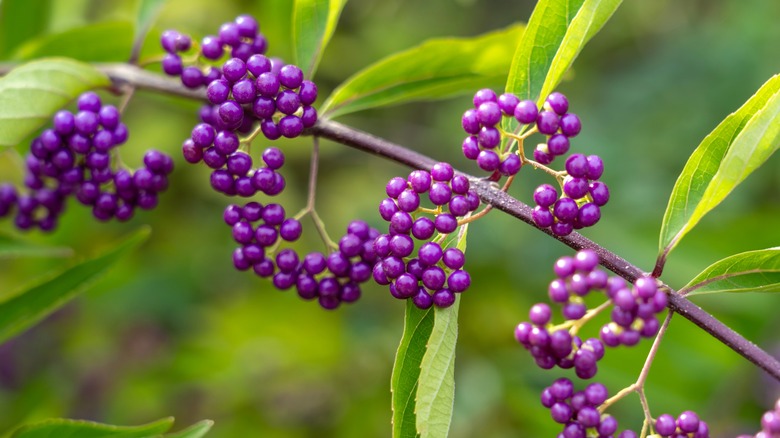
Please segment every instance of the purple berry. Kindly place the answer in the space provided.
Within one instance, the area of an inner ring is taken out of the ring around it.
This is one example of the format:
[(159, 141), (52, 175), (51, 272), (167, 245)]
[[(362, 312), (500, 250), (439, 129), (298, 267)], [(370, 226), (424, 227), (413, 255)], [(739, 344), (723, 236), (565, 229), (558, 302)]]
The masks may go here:
[(536, 105), (533, 101), (529, 100), (523, 100), (517, 104), (514, 112), (514, 116), (520, 123), (525, 124), (529, 124), (533, 123), (537, 120), (538, 114), (538, 109)]
[(569, 103), (567, 98), (561, 93), (557, 92), (552, 92), (547, 98), (545, 103), (549, 106), (550, 109), (559, 115), (564, 115), (568, 110)]
[(560, 119), (560, 127), (562, 134), (563, 134), (570, 138), (576, 136), (581, 130), (581, 123), (580, 119), (576, 115), (572, 113), (564, 114)]

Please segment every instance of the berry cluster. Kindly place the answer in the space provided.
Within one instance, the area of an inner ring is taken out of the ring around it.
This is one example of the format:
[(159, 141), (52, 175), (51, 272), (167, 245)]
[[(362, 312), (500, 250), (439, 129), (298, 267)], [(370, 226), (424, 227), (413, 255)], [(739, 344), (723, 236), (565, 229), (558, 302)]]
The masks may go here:
[[(174, 30), (166, 30), (161, 37), (162, 48), (167, 52), (162, 61), (162, 68), (165, 73), (172, 76), (180, 76), (182, 84), (193, 89), (208, 85), (214, 80), (219, 78), (222, 73), (219, 68), (202, 63), (201, 57), (207, 61), (215, 61), (221, 59), (229, 49), (231, 57), (246, 61), (253, 55), (266, 53), (268, 44), (264, 36), (259, 31), (259, 26), (256, 20), (248, 15), (241, 15), (232, 22), (224, 23), (220, 28), (217, 36), (207, 36), (202, 40), (198, 53), (187, 55), (193, 45), (191, 38)], [(194, 64), (185, 66), (185, 62), (181, 55), (194, 60)]]
[[(250, 198), (259, 193), (274, 197), (284, 190), (286, 183), (280, 171), (285, 161), (284, 153), (276, 147), (267, 147), (262, 154), (263, 166), (255, 166), (247, 145), (261, 132), (269, 140), (296, 137), (317, 121), (317, 110), (311, 105), (317, 100), (317, 86), (312, 82), (304, 79), (302, 70), (294, 65), (285, 65), (279, 58), (266, 58), (267, 41), (258, 31), (257, 20), (242, 14), (234, 22), (222, 24), (218, 36), (205, 36), (194, 65), (182, 68), (183, 61), (178, 53), (189, 49), (189, 39), (175, 31), (163, 32), (161, 43), (168, 54), (163, 62), (165, 72), (174, 75), (180, 74), (185, 85), (192, 88), (206, 86), (206, 95), (210, 104), (200, 110), (201, 123), (195, 126), (181, 147), (185, 160), (193, 164), (202, 162), (212, 169), (210, 180), (213, 190), (226, 195)], [(309, 300), (317, 298), (322, 308), (333, 309), (343, 302), (353, 302), (361, 296), (360, 284), (370, 279), (375, 260), (373, 241), (380, 233), (360, 220), (350, 223), (346, 233), (339, 241), (338, 248), (327, 255), (315, 251), (302, 257), (292, 248), (278, 248), (282, 242), (295, 242), (302, 234), (302, 224), (295, 218), (287, 217), (283, 206), (276, 203), (263, 204), (253, 201), (240, 206), (232, 203), (224, 211), (224, 221), (231, 227), (234, 240), (240, 245), (233, 253), (233, 265), (241, 271), (252, 269), (258, 276), (271, 279), (277, 289), (286, 290), (295, 286), (300, 297)], [(216, 68), (203, 63), (222, 60), (228, 47), (231, 51), (229, 57)], [(245, 140), (240, 139), (238, 134), (250, 134)]]
[(274, 71), (272, 61), (263, 55), (253, 55), (246, 61), (236, 58), (229, 59), (223, 64), (221, 77), (208, 84), (207, 97), (215, 107), (212, 111), (216, 113), (215, 121), (219, 129), (236, 130), (246, 122), (245, 118), (254, 118), (259, 121), (261, 130), (266, 138), (275, 140), (281, 137), (292, 138), (299, 136), (305, 128), (313, 125), (317, 118), (316, 110), (311, 106), (317, 98), (317, 87), (312, 81), (304, 80), (301, 69), (291, 64), (281, 66), (278, 71)]
[(651, 277), (639, 277), (631, 287), (623, 279), (618, 277), (611, 277), (608, 282), (606, 292), (614, 306), (611, 312), (611, 322), (601, 328), (600, 336), (606, 345), (613, 347), (620, 345), (632, 346), (639, 342), (640, 338), (650, 338), (656, 335), (659, 329), (660, 325), (656, 315), (665, 310), (668, 300), (666, 293), (658, 288), (656, 280)]
[(516, 96), (508, 92), (499, 97), (492, 89), (484, 89), (477, 91), (473, 98), (474, 107), (465, 111), (461, 119), (461, 125), (469, 136), (465, 138), (462, 144), (462, 150), (465, 157), (475, 161), (481, 169), (490, 172), (498, 171), (501, 175), (508, 176), (516, 175), (522, 164), (520, 158), (514, 153), (503, 153), (500, 148), (502, 136), (498, 126), (504, 116), (509, 117), (514, 117), (523, 124), (534, 124), (538, 110), (535, 104), (529, 100), (520, 101)]
[[(538, 303), (531, 307), (529, 314), (530, 322), (521, 322), (515, 329), (514, 338), (532, 354), (539, 368), (550, 369), (557, 365), (561, 368), (574, 368), (578, 378), (589, 379), (597, 375), (597, 362), (605, 355), (605, 346), (634, 345), (642, 338), (656, 335), (660, 327), (656, 315), (665, 309), (668, 298), (663, 290), (659, 290), (656, 279), (648, 276), (639, 277), (631, 286), (619, 277), (611, 277), (599, 267), (599, 257), (594, 251), (585, 249), (577, 252), (574, 257), (566, 256), (557, 259), (553, 269), (556, 276), (547, 289), (550, 301), (561, 306), (561, 312), (566, 321), (556, 326), (551, 325), (552, 311), (547, 303)], [(561, 437), (582, 437), (591, 436), (606, 437), (617, 436), (623, 438), (638, 437), (634, 431), (626, 430), (615, 436), (618, 422), (608, 415), (599, 415), (598, 407), (608, 396), (605, 386), (599, 383), (590, 384), (585, 390), (575, 393), (571, 381), (560, 378), (542, 392), (542, 404), (549, 409), (554, 420), (565, 425)], [(667, 420), (664, 416), (657, 433), (663, 436), (707, 437), (707, 425), (696, 418), (695, 426), (690, 412), (684, 413), (682, 423), (677, 422), (672, 418), (672, 429), (665, 426)], [(611, 321), (600, 330), (600, 339), (592, 338), (582, 341), (575, 333), (598, 313), (606, 309), (610, 304), (612, 308)], [(603, 292), (610, 300), (590, 312), (583, 299), (593, 291)]]
[(45, 231), (54, 229), (64, 208), (67, 197), (74, 194), (79, 203), (92, 207), (93, 216), (104, 222), (114, 217), (123, 222), (133, 216), (135, 208), (152, 209), (157, 205), (157, 194), (166, 190), (168, 185), (167, 175), (173, 170), (173, 160), (167, 155), (154, 150), (147, 151), (143, 159), (144, 167), (133, 172), (123, 169), (115, 170), (112, 150), (125, 142), (128, 136), (127, 127), (121, 122), (119, 110), (114, 105), (103, 105), (98, 94), (87, 92), (78, 97), (76, 114), (63, 110), (56, 113), (53, 119), (53, 127), (45, 130), (32, 141), (30, 151), (26, 158), (26, 173), (24, 184), (29, 189), (29, 193), (20, 193), (10, 184), (0, 185), (0, 216), (7, 216), (16, 208), (15, 225), (22, 230), (36, 226)]
[[(573, 324), (564, 324), (560, 327), (550, 326), (552, 314), (550, 306), (545, 303), (538, 303), (531, 307), (529, 314), (530, 322), (521, 322), (515, 329), (515, 339), (531, 352), (538, 366), (544, 369), (549, 369), (557, 365), (562, 368), (574, 368), (577, 376), (583, 379), (591, 378), (597, 374), (597, 363), (604, 355), (604, 345), (598, 338), (590, 338), (583, 342), (580, 338), (571, 334), (569, 329)], [(574, 257), (563, 257), (556, 262), (555, 271), (558, 278), (550, 284), (549, 293), (551, 301), (561, 305), (564, 318), (572, 322), (578, 321), (586, 315), (587, 309), (582, 298), (587, 295), (591, 289), (602, 288), (606, 285), (608, 277), (603, 271), (597, 268), (599, 259), (593, 251), (583, 249)]]
[(563, 236), (570, 234), (573, 230), (595, 225), (601, 218), (600, 207), (604, 206), (609, 200), (609, 191), (606, 184), (598, 180), (602, 175), (604, 168), (602, 160), (596, 155), (571, 154), (565, 162), (566, 175), (563, 180), (561, 197), (555, 188), (548, 184), (542, 184), (535, 190), (533, 198), (536, 205), (533, 211), (533, 221), (540, 227), (545, 228), (549, 227), (555, 235)]
[(583, 342), (578, 336), (573, 336), (567, 328), (552, 328), (548, 330), (547, 326), (551, 319), (551, 309), (546, 303), (539, 303), (531, 307), (529, 314), (531, 322), (521, 322), (515, 329), (515, 339), (525, 347), (532, 355), (537, 365), (543, 369), (550, 369), (557, 365), (561, 368), (567, 369), (573, 367), (577, 376), (582, 379), (589, 379), (597, 374), (597, 362), (604, 356), (605, 350), (604, 346), (598, 338), (590, 338)]
[(534, 151), (534, 159), (541, 164), (550, 164), (558, 156), (564, 155), (570, 149), (570, 139), (581, 132), (581, 121), (576, 114), (568, 112), (569, 104), (568, 100), (562, 93), (554, 92), (549, 95), (545, 101), (543, 110), (538, 113), (535, 118), (536, 127), (539, 132), (547, 136), (547, 142), (539, 145)]
[[(458, 228), (458, 219), (477, 209), (479, 205), (479, 198), (470, 188), (469, 180), (461, 175), (455, 175), (452, 166), (447, 163), (436, 163), (431, 171), (415, 170), (406, 179), (399, 177), (391, 179), (386, 186), (387, 198), (380, 202), (379, 211), (382, 218), (389, 223), (388, 233), (378, 236), (374, 241), (374, 252), (379, 260), (373, 268), (373, 280), (382, 285), (388, 285), (392, 296), (401, 299), (411, 298), (417, 307), (425, 309), (434, 305), (447, 308), (455, 302), (455, 294), (465, 291), (471, 284), (470, 275), (463, 268), (465, 261), (465, 255), (456, 248), (443, 248), (440, 241)], [(433, 208), (422, 207), (421, 195), (426, 194)], [(428, 242), (421, 245), (415, 254), (415, 240)]]
[(736, 438), (780, 438), (780, 399), (778, 399), (775, 404), (774, 409), (768, 411), (763, 414), (761, 418), (761, 430), (754, 435), (746, 434), (740, 435)]
[(709, 429), (707, 423), (699, 419), (696, 413), (689, 411), (685, 411), (679, 415), (676, 419), (670, 414), (663, 414), (657, 417), (655, 421), (655, 430), (658, 435), (665, 438), (670, 437), (674, 438), (678, 437), (697, 438), (709, 438)]
[[(607, 388), (602, 383), (591, 383), (583, 390), (575, 392), (573, 383), (568, 379), (562, 378), (555, 381), (541, 392), (541, 404), (550, 410), (551, 417), (556, 422), (565, 426), (559, 436), (567, 438), (584, 438), (589, 436), (608, 437), (615, 436), (618, 426), (617, 419), (607, 414), (601, 414), (597, 408), (609, 397)], [(636, 438), (637, 434), (630, 430), (625, 430), (616, 436), (622, 438)]]
[(287, 217), (284, 209), (281, 205), (273, 203), (264, 206), (257, 202), (249, 202), (242, 207), (232, 203), (224, 211), (223, 218), (226, 224), (232, 227), (233, 238), (240, 246), (233, 251), (233, 263), (236, 269), (244, 271), (252, 268), (257, 275), (264, 278), (272, 278), (273, 285), (281, 291), (296, 286), (299, 296), (308, 300), (317, 298), (323, 308), (334, 309), (342, 302), (353, 302), (361, 296), (359, 284), (369, 280), (374, 259), (372, 240), (380, 233), (361, 221), (354, 221), (348, 225), (347, 234), (339, 240), (339, 249), (326, 256), (318, 252), (312, 252), (301, 258), (295, 250), (288, 248), (277, 250), (281, 240), (291, 242), (298, 240), (302, 233), (302, 225), (297, 219)]

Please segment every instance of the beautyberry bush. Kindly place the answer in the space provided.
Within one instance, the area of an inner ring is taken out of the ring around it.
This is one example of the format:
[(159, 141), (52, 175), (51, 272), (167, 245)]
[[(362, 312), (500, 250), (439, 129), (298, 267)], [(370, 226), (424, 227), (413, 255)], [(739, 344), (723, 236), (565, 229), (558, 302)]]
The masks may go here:
[[(101, 22), (56, 33), (67, 21), (39, 24), (37, 8), (16, 0), (0, 5), (0, 55), (0, 143), (4, 148), (0, 186), (0, 259), (10, 261), (2, 284), (9, 286), (61, 257), (64, 265), (0, 297), (0, 407), (11, 416), (0, 423), (12, 437), (64, 436), (175, 437), (280, 435), (429, 437), (468, 436), (780, 438), (780, 363), (776, 356), (776, 296), (741, 293), (780, 291), (772, 187), (736, 208), (739, 218), (766, 208), (755, 222), (736, 222), (724, 214), (715, 227), (709, 216), (747, 178), (772, 180), (761, 167), (780, 145), (780, 79), (772, 69), (739, 69), (747, 102), (724, 107), (725, 120), (688, 139), (685, 125), (707, 104), (595, 78), (587, 64), (626, 44), (606, 23), (649, 10), (617, 1), (539, 0), (525, 22), (476, 36), (429, 40), (358, 69), (365, 49), (354, 41), (388, 44), (354, 30), (397, 25), (368, 6), (330, 0), (267, 1), (223, 14), (237, 5), (192, 5), (187, 14), (206, 14), (195, 23), (167, 11), (163, 1), (139, 0), (133, 25)], [(56, 363), (72, 348), (91, 371), (69, 390), (71, 403), (40, 393), (57, 387), (40, 375), (38, 363)], [(113, 266), (118, 272), (97, 289), (120, 289), (95, 313), (78, 311), (103, 295), (64, 305)], [(135, 374), (139, 363), (163, 356), (177, 368), (153, 385)], [(180, 391), (140, 410), (127, 409), (122, 393), (135, 402), (164, 387)], [(671, 252), (683, 241), (710, 241), (705, 250), (669, 264)], [(647, 248), (645, 221), (661, 218), (658, 253)], [(762, 383), (724, 376), (749, 360)], [(73, 314), (96, 316), (98, 329), (72, 329)], [(391, 370), (387, 332), (404, 326)], [(146, 225), (112, 246), (104, 241), (148, 221), (155, 226), (152, 240)], [(168, 435), (173, 423), (164, 408), (195, 424)], [(90, 333), (70, 343), (53, 336), (57, 331)], [(99, 255), (71, 260), (75, 252), (101, 247)], [(768, 342), (751, 342), (762, 330), (773, 334)], [(96, 345), (109, 345), (114, 354), (95, 355)], [(390, 391), (371, 389), (390, 375)], [(130, 333), (124, 342), (111, 342), (123, 329)], [(142, 328), (133, 312), (152, 321)], [(684, 152), (667, 155), (667, 143)], [(730, 309), (750, 309), (742, 319)], [(145, 423), (139, 426), (112, 426), (106, 423)], [(469, 19), (479, 22), (490, 6)]]

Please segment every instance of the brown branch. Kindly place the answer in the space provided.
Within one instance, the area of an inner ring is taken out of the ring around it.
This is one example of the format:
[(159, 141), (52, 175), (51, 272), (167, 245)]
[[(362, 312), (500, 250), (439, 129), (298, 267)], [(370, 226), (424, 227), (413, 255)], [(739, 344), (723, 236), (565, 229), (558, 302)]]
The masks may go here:
[[(695, 304), (669, 288), (669, 308), (689, 320), (732, 349), (767, 372), (776, 379), (780, 381), (780, 361), (743, 337)], [(414, 168), (430, 169), (437, 160), (381, 138), (330, 120), (320, 120), (315, 126), (307, 130), (306, 134), (319, 136)], [(96, 64), (97, 68), (110, 77), (116, 89), (128, 85), (135, 87), (193, 99), (205, 100), (205, 93), (201, 90), (191, 90), (186, 88), (177, 80), (146, 71), (129, 64)], [(575, 250), (586, 248), (594, 250), (599, 256), (602, 265), (611, 271), (632, 282), (644, 273), (636, 266), (578, 233), (573, 233), (567, 236), (555, 236), (547, 229), (539, 229)], [(484, 180), (465, 174), (470, 179), (473, 187), (482, 201), (538, 229), (532, 220), (530, 207), (498, 189)], [(13, 64), (0, 64), (0, 75), (9, 72)]]

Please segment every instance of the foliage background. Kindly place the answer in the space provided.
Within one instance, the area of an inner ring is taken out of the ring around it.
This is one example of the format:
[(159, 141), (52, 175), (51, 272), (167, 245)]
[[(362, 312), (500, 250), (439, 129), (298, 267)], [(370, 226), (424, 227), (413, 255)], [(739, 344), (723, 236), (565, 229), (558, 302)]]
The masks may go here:
[[(179, 147), (196, 121), (197, 103), (139, 91), (124, 116), (132, 134), (122, 159), (135, 166), (148, 146), (167, 151), (177, 159), (177, 169), (157, 211), (141, 213), (128, 224), (93, 224), (89, 211), (72, 203), (56, 234), (25, 234), (24, 240), (72, 248), (76, 257), (88, 255), (144, 224), (152, 225), (153, 239), (73, 303), (23, 335), (0, 347), (0, 431), (26, 421), (57, 416), (92, 419), (117, 424), (137, 424), (173, 414), (181, 426), (207, 417), (217, 421), (209, 436), (340, 437), (389, 436), (391, 363), (402, 328), (403, 304), (378, 287), (366, 287), (361, 301), (330, 313), (230, 266), (231, 239), (220, 213), (228, 201), (208, 188), (208, 170), (181, 161)], [(569, 79), (561, 87), (585, 125), (573, 148), (603, 156), (612, 197), (601, 223), (584, 234), (649, 271), (654, 261), (661, 218), (677, 174), (698, 142), (780, 67), (778, 52), (780, 3), (760, 1), (659, 0), (651, 2), (626, 2), (577, 60)], [(553, 436), (556, 429), (537, 400), (540, 390), (561, 373), (539, 371), (511, 334), (532, 303), (545, 299), (553, 260), (572, 251), (541, 233), (497, 212), (470, 228), (468, 262), (475, 282), (461, 305), (453, 437)], [(757, 430), (760, 413), (780, 395), (780, 388), (740, 357), (676, 316), (650, 374), (648, 397), (654, 414), (697, 410), (719, 437)], [(534, 2), (459, 0), (349, 1), (316, 77), (322, 97), (351, 74), (374, 61), (431, 37), (475, 35), (527, 19)], [(0, 61), (15, 61), (56, 54), (92, 61), (126, 61), (137, 7), (135, 1), (63, 0), (3, 0), (0, 4)], [(713, 262), (733, 253), (780, 245), (780, 162), (773, 158), (695, 229), (670, 259), (663, 279), (676, 288)], [(318, 190), (318, 209), (335, 236), (355, 217), (381, 225), (375, 210), (388, 178), (408, 173), (407, 168), (325, 141)], [(342, 121), (473, 171), (475, 167), (460, 156), (460, 114), (471, 104), (469, 95), (458, 99), (361, 112)], [(254, 13), (270, 43), (270, 54), (290, 59), (290, 2), (286, 0), (246, 1), (169, 0), (144, 46), (144, 57), (160, 53), (156, 37), (168, 27), (198, 36), (214, 33), (220, 24), (242, 13)], [(769, 351), (780, 354), (777, 295), (697, 296), (694, 301)], [(291, 212), (304, 205), (310, 139), (283, 142), (288, 188), (281, 199)], [(600, 364), (599, 378), (614, 392), (635, 380), (649, 343), (610, 352)], [(9, 294), (32, 279), (67, 263), (68, 258), (0, 259), (0, 294)], [(614, 408), (623, 425), (640, 426), (639, 400), (632, 396)], [(16, 151), (0, 154), (1, 179), (21, 182)], [(542, 178), (525, 170), (511, 193), (525, 201)], [(57, 45), (64, 32), (83, 32), (86, 25), (97, 33), (78, 46)], [(307, 249), (322, 249), (310, 226), (301, 245)], [(18, 235), (7, 221), (0, 226), (4, 233)]]

